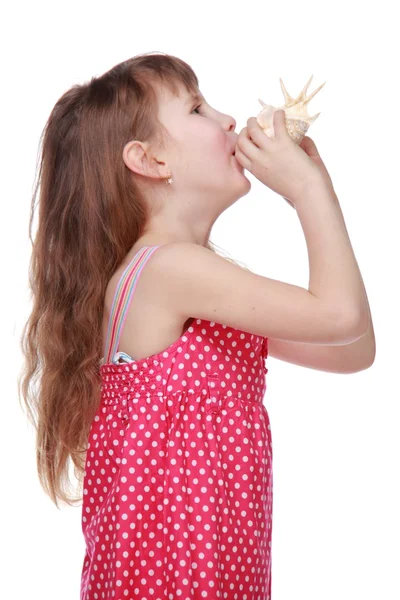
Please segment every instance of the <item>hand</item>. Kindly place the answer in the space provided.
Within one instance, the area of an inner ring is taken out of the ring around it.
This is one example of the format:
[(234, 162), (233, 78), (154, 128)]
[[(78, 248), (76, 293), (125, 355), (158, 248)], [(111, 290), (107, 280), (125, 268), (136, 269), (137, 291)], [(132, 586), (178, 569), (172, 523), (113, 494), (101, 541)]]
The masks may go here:
[[(313, 161), (317, 166), (324, 180), (331, 186), (333, 185), (331, 178), (328, 171), (325, 166), (319, 154), (316, 146), (313, 140), (309, 136), (305, 136), (299, 145), (307, 154)], [(294, 204), (287, 198), (283, 198), (289, 203), (292, 208), (295, 208)]]
[(332, 181), (328, 171), (320, 156), (316, 146), (313, 140), (309, 136), (304, 136), (303, 140), (299, 145), (307, 154), (314, 163), (318, 168), (322, 176), (326, 182), (332, 185)]
[(235, 155), (239, 163), (269, 188), (275, 191), (292, 204), (294, 204), (304, 188), (323, 177), (319, 167), (303, 148), (297, 145), (292, 139), (287, 131), (285, 124), (285, 114), (283, 110), (276, 110), (273, 119), (275, 137), (270, 139), (263, 131), (254, 117), (248, 119), (247, 126), (241, 130), (237, 140)]

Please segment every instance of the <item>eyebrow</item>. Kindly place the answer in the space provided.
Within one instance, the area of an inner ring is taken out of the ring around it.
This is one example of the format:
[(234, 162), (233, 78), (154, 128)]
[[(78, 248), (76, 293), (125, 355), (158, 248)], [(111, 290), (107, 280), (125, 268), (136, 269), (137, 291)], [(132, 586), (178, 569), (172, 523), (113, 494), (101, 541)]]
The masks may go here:
[(195, 102), (203, 102), (205, 101), (202, 95), (198, 94), (192, 94), (187, 98), (186, 103), (187, 104)]

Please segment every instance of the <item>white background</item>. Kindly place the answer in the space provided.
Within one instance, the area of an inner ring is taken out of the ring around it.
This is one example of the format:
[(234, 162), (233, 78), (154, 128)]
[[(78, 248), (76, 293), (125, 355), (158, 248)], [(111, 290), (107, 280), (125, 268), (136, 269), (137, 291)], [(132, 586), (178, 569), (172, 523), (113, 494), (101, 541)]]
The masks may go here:
[[(313, 138), (333, 180), (367, 290), (378, 348), (373, 367), (352, 375), (329, 374), (268, 358), (267, 392), (264, 401), (270, 416), (274, 455), (274, 499), (272, 557), (272, 600), (400, 600), (399, 462), (400, 458), (399, 328), (399, 117), (398, 22), (393, 14), (395, 3), (333, 2), (204, 2), (181, 2), (120, 2), (10, 3), (2, 18), (1, 53), (1, 146), (2, 183), (1, 256), (2, 289), (1, 382), (2, 386), (1, 455), (2, 486), (1, 501), (2, 598), (13, 599), (78, 600), (84, 545), (80, 527), (80, 508), (56, 508), (40, 488), (35, 470), (34, 437), (17, 402), (16, 379), (21, 367), (19, 336), (28, 313), (27, 270), (31, 247), (28, 238), (28, 222), (39, 138), (46, 119), (58, 98), (73, 84), (85, 81), (133, 55), (154, 50), (177, 55), (190, 64), (198, 75), (202, 91), (211, 105), (236, 117), (238, 133), (260, 109), (258, 98), (277, 106), (284, 102), (278, 79), (282, 78), (290, 94), (297, 95), (313, 73), (309, 93), (326, 80), (326, 84), (309, 105), (310, 115), (322, 112), (308, 133)], [(219, 218), (210, 239), (258, 273), (307, 288), (309, 271), (306, 243), (297, 213), (279, 196), (249, 175), (253, 188)]]

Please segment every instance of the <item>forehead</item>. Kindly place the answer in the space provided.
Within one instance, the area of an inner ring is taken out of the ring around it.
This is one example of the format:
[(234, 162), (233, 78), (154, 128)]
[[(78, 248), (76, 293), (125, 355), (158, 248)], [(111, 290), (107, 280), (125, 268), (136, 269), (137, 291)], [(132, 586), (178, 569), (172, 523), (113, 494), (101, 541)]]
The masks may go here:
[(191, 93), (189, 97), (190, 98), (185, 101), (191, 101), (200, 102), (204, 101), (204, 98), (202, 94), (199, 91), (195, 93)]
[(168, 85), (160, 86), (157, 90), (160, 102), (160, 105), (166, 104), (177, 105), (181, 106), (195, 102), (201, 102), (205, 100), (201, 92), (198, 88), (188, 89), (181, 83), (177, 82), (171, 89)]

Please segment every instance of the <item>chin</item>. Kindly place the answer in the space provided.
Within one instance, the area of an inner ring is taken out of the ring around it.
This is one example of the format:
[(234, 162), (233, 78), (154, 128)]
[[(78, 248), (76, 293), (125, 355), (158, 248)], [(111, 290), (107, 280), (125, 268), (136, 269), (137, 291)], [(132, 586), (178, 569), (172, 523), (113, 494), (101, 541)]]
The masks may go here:
[(231, 199), (228, 205), (229, 206), (233, 205), (233, 204), (241, 198), (247, 195), (249, 192), (251, 188), (251, 183), (247, 178), (243, 177), (242, 178), (241, 185), (237, 184), (233, 190), (232, 191), (230, 197)]
[(251, 181), (243, 174), (242, 173), (241, 182), (241, 186), (244, 191), (243, 192), (241, 196), (243, 196), (247, 194), (250, 191), (251, 187)]

